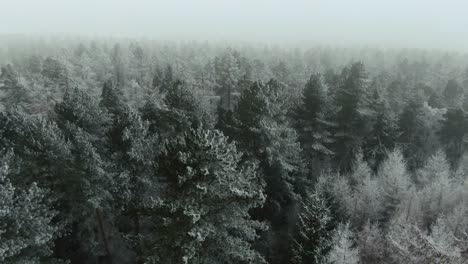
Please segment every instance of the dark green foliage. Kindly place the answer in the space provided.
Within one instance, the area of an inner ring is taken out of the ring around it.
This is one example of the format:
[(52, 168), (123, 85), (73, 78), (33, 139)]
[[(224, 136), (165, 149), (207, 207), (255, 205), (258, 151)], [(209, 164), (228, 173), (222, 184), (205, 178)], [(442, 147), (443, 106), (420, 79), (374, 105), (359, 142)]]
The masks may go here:
[(57, 59), (51, 57), (47, 57), (44, 61), (42, 67), (42, 74), (46, 79), (46, 85), (48, 86), (52, 86), (57, 85), (61, 87), (67, 87), (68, 85), (68, 80), (67, 71), (63, 64)]
[[(298, 198), (295, 188), (303, 185), (300, 168), (300, 149), (295, 132), (290, 128), (286, 118), (286, 106), (283, 101), (282, 86), (277, 82), (273, 80), (267, 83), (256, 82), (242, 92), (236, 109), (232, 114), (224, 115), (230, 119), (222, 121), (226, 134), (235, 141), (239, 149), (245, 153), (244, 159), (259, 162), (259, 175), (265, 179), (267, 199), (265, 207), (256, 209), (253, 214), (257, 219), (268, 220), (272, 226), (271, 230), (266, 236), (269, 252), (263, 252), (271, 263), (283, 263), (288, 257), (291, 241), (288, 234), (294, 225), (295, 214)], [(285, 250), (280, 253), (279, 248)]]
[(120, 232), (123, 233), (130, 243), (130, 247), (136, 254), (136, 263), (142, 263), (142, 253), (143, 249), (141, 240), (144, 235), (142, 231), (146, 226), (147, 219), (144, 213), (146, 209), (146, 204), (158, 196), (156, 175), (155, 171), (156, 167), (156, 158), (159, 150), (158, 145), (158, 136), (149, 131), (149, 122), (142, 120), (140, 113), (130, 108), (125, 102), (123, 96), (119, 87), (115, 86), (108, 81), (104, 86), (100, 105), (106, 109), (111, 113), (112, 123), (111, 128), (107, 131), (106, 138), (108, 141), (108, 147), (109, 155), (113, 161), (108, 168), (108, 173), (112, 174), (117, 180), (117, 186), (114, 195), (114, 206), (120, 210), (120, 215), (118, 222)]
[(234, 93), (239, 92), (238, 85), (239, 81), (245, 77), (247, 77), (246, 73), (241, 70), (240, 65), (240, 58), (236, 53), (231, 50), (227, 50), (223, 55), (214, 59), (214, 67), (217, 78), (216, 81), (216, 93), (221, 99), (221, 107), (226, 110), (232, 110), (234, 106), (234, 101), (233, 97)]
[(124, 94), (121, 88), (117, 87), (117, 86), (112, 80), (108, 80), (104, 85), (102, 89), (101, 98), (99, 105), (100, 106), (106, 109), (110, 113), (115, 115), (123, 112), (125, 107), (125, 101)]
[(298, 216), (297, 225), (294, 237), (294, 242), (293, 246), (291, 263), (298, 264), (308, 263), (313, 264), (323, 263), (327, 254), (330, 249), (332, 236), (331, 231), (331, 219), (330, 212), (326, 205), (317, 194), (313, 194), (301, 203), (301, 211)]
[(114, 76), (116, 83), (119, 87), (123, 87), (126, 84), (127, 78), (125, 70), (126, 70), (126, 66), (124, 61), (122, 49), (120, 44), (115, 44), (112, 50), (112, 52), (111, 59), (113, 68)]
[(462, 106), (464, 98), (464, 93), (463, 89), (459, 83), (455, 80), (454, 81), (453, 79), (448, 81), (444, 91), (443, 92), (444, 99), (445, 103), (448, 108), (459, 108)]
[(29, 91), (20, 83), (18, 75), (10, 64), (6, 65), (8, 66), (2, 67), (0, 77), (0, 101), (4, 109), (10, 109), (16, 107), (24, 109), (30, 101), (29, 95)]
[(438, 92), (434, 91), (430, 96), (428, 100), (428, 104), (432, 107), (437, 108), (442, 108), (444, 105), (443, 99), (441, 95)]
[(393, 112), (387, 100), (382, 96), (380, 91), (374, 90), (370, 103), (371, 103), (370, 108), (372, 112), (368, 122), (371, 122), (371, 128), (369, 133), (366, 137), (362, 147), (363, 155), (364, 153), (366, 159), (375, 171), (384, 159), (389, 151), (393, 150), (399, 135), (397, 115)]
[(466, 142), (463, 140), (467, 132), (468, 134), (468, 119), (465, 112), (461, 109), (450, 109), (445, 115), (445, 119), (443, 122), (442, 127), (438, 134), (440, 140), (445, 150), (446, 155), (453, 169), (456, 170), (458, 167), (461, 158), (464, 152)]
[(298, 131), (299, 136), (299, 140), (303, 149), (307, 152), (307, 159), (324, 161), (334, 153), (330, 148), (330, 146), (333, 141), (330, 131), (334, 124), (328, 120), (329, 116), (327, 103), (329, 103), (322, 82), (322, 77), (319, 75), (312, 75), (306, 85), (303, 91), (302, 103), (296, 108), (293, 114), (296, 131)]
[(58, 212), (52, 209), (52, 201), (47, 191), (39, 187), (37, 183), (33, 183), (29, 186), (24, 188), (12, 184), (12, 176), (10, 167), (12, 156), (11, 152), (5, 155), (2, 150), (2, 157), (0, 161), (0, 230), (1, 237), (0, 244), (0, 261), (5, 264), (24, 263), (44, 263), (51, 260), (53, 253), (52, 249), (54, 240), (58, 238), (63, 231), (63, 222), (56, 220)]
[(435, 142), (429, 142), (427, 141), (429, 130), (425, 125), (425, 120), (422, 119), (424, 115), (424, 111), (422, 103), (416, 99), (412, 99), (406, 106), (400, 116), (398, 122), (398, 127), (400, 134), (397, 141), (402, 150), (404, 156), (407, 161), (408, 169), (411, 170), (422, 167), (428, 156), (430, 145), (428, 144)]
[(340, 85), (336, 94), (335, 103), (338, 108), (336, 115), (336, 121), (337, 125), (336, 130), (334, 148), (336, 163), (339, 168), (345, 170), (349, 170), (356, 151), (360, 148), (363, 138), (367, 133), (364, 121), (362, 109), (366, 104), (366, 85), (365, 81), (366, 75), (363, 63), (358, 62), (353, 64), (349, 68), (345, 68), (342, 73)]
[(155, 92), (157, 91), (160, 93), (165, 93), (169, 90), (175, 85), (177, 85), (181, 83), (181, 81), (177, 79), (174, 75), (174, 72), (172, 66), (168, 64), (163, 70), (161, 68), (157, 68), (153, 76), (152, 83), (152, 87)]
[[(65, 137), (71, 144), (72, 161), (70, 166), (73, 170), (67, 173), (68, 179), (66, 183), (72, 187), (76, 196), (70, 203), (73, 220), (79, 223), (76, 231), (82, 243), (83, 249), (91, 256), (104, 255), (110, 257), (107, 233), (103, 227), (108, 211), (112, 209), (113, 193), (118, 185), (108, 172), (109, 161), (106, 156), (106, 134), (111, 124), (111, 117), (107, 111), (99, 107), (99, 102), (80, 89), (74, 88), (66, 91), (62, 102), (56, 105), (54, 113), (54, 118)], [(79, 202), (80, 206), (74, 204)]]
[(161, 103), (155, 100), (148, 101), (141, 110), (143, 119), (150, 122), (150, 132), (158, 134), (160, 138), (164, 139), (168, 137), (171, 137), (190, 128), (195, 128), (201, 126), (209, 126), (210, 123), (208, 114), (206, 112), (201, 106), (198, 100), (184, 83), (175, 83), (166, 93)]
[(264, 263), (263, 258), (251, 248), (251, 242), (257, 237), (256, 231), (265, 228), (261, 223), (251, 220), (247, 210), (263, 205), (265, 197), (263, 190), (263, 181), (256, 176), (253, 164), (241, 164), (241, 154), (238, 153), (234, 144), (228, 143), (226, 138), (219, 131), (209, 131), (199, 128), (188, 130), (181, 136), (165, 142), (163, 150), (159, 159), (159, 174), (164, 185), (161, 201), (156, 203), (152, 209), (153, 213), (153, 227), (154, 236), (144, 243), (148, 246), (145, 253), (148, 263), (207, 263)]

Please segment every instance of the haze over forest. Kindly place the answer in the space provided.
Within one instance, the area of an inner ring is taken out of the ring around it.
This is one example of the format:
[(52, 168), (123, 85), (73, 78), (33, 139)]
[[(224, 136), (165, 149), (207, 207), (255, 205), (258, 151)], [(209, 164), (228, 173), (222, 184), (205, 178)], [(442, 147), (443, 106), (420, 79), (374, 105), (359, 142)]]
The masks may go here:
[(0, 264), (403, 264), (468, 264), (468, 19), (465, 1), (287, 0), (202, 0), (198, 1), (88, 0), (0, 0)]
[(355, 1), (337, 0), (294, 0), (290, 1), (270, 0), (238, 0), (234, 1), (218, 0), (185, 0), (163, 1), (137, 0), (133, 1), (113, 0), (64, 0), (46, 0), (42, 1), (28, 0), (1, 0), (2, 13), (0, 17), (0, 34), (65, 35), (159, 38), (165, 39), (241, 41), (302, 45), (314, 44), (348, 46), (370, 46), (396, 48), (415, 48), (442, 49), (464, 51), (468, 51), (468, 17), (466, 13), (468, 2), (460, 0), (392, 0), (359, 0)]

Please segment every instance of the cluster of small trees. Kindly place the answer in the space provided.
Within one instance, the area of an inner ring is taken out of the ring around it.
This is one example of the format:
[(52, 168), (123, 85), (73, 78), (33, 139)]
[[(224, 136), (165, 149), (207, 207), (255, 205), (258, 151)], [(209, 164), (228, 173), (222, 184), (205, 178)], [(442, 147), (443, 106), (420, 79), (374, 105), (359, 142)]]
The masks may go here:
[[(425, 166), (412, 175), (408, 172), (405, 160), (398, 149), (389, 154), (376, 173), (372, 173), (366, 162), (362, 160), (362, 156), (355, 161), (353, 170), (347, 175), (323, 175), (320, 179), (317, 187), (322, 196), (334, 202), (333, 207), (336, 212), (334, 216), (350, 225), (356, 233), (353, 237), (347, 232), (341, 234), (341, 238), (345, 241), (352, 239), (346, 250), (341, 252), (341, 258), (349, 258), (349, 261), (336, 263), (364, 263), (466, 263), (467, 237), (466, 230), (460, 226), (466, 219), (466, 179), (462, 171), (451, 171), (445, 156), (442, 152), (436, 152), (427, 162)], [(354, 255), (345, 256), (347, 251), (356, 253), (360, 257), (356, 259)]]
[[(248, 56), (250, 51), (224, 50), (210, 59), (203, 52), (178, 55), (186, 60), (184, 68), (172, 65), (154, 66), (148, 59), (149, 50), (134, 43), (126, 49), (119, 45), (109, 48), (95, 43), (89, 46), (80, 45), (63, 58), (31, 56), (3, 67), (0, 76), (1, 102), (4, 110), (0, 115), (0, 139), (1, 159), (0, 182), (0, 259), (2, 263), (228, 263), (466, 263), (468, 256), (467, 168), (463, 164), (468, 123), (464, 107), (464, 89), (460, 82), (450, 78), (442, 89), (434, 89), (417, 80), (424, 74), (412, 69), (407, 61), (399, 66), (411, 72), (397, 76), (367, 73), (363, 63), (352, 63), (338, 70), (322, 59), (329, 68), (306, 77), (301, 72), (309, 70), (296, 65), (296, 72), (291, 71), (293, 61), (265, 62)], [(158, 51), (176, 61), (173, 49)]]

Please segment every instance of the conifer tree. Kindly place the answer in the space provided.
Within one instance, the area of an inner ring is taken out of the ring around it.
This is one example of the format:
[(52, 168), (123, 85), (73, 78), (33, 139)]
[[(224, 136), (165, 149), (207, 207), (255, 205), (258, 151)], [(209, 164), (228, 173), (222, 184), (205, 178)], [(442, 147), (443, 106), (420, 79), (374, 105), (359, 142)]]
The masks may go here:
[(126, 67), (125, 63), (122, 49), (120, 44), (115, 44), (112, 50), (111, 58), (114, 75), (115, 79), (116, 79), (116, 83), (119, 87), (123, 87), (126, 83), (127, 79), (126, 72)]
[(161, 140), (173, 136), (190, 128), (194, 128), (201, 126), (211, 127), (210, 119), (207, 113), (193, 93), (184, 82), (176, 82), (167, 91), (162, 101), (152, 100), (147, 102), (141, 110), (142, 114), (142, 118), (150, 123), (150, 127), (149, 128), (151, 133), (157, 133)]
[(374, 176), (371, 169), (363, 158), (363, 154), (359, 152), (358, 153), (352, 167), (352, 172), (349, 177), (353, 192), (352, 196), (347, 198), (351, 200), (351, 208), (347, 209), (351, 211), (350, 218), (354, 226), (359, 227), (363, 226), (368, 221), (378, 221), (382, 210), (380, 202), (382, 197), (382, 186), (380, 186), (379, 181)]
[(67, 70), (61, 61), (58, 58), (48, 57), (44, 60), (41, 74), (45, 77), (46, 86), (53, 87), (57, 85), (59, 89), (68, 88), (68, 74)]
[(217, 95), (221, 96), (221, 107), (225, 110), (232, 110), (234, 106), (233, 92), (238, 92), (237, 88), (238, 83), (242, 78), (242, 72), (240, 68), (238, 59), (236, 58), (235, 53), (231, 50), (227, 50), (222, 56), (214, 58), (214, 65), (216, 77)]
[(397, 115), (393, 113), (387, 100), (382, 96), (381, 92), (375, 89), (370, 102), (371, 103), (372, 117), (372, 124), (370, 129), (370, 133), (366, 136), (365, 141), (362, 147), (366, 159), (370, 164), (374, 170), (376, 170), (387, 154), (390, 151), (394, 148), (399, 135)]
[(366, 100), (366, 85), (365, 81), (366, 75), (363, 63), (358, 62), (353, 64), (348, 68), (344, 69), (341, 76), (342, 80), (338, 89), (335, 100), (335, 103), (338, 108), (336, 115), (337, 129), (336, 127), (334, 150), (337, 163), (340, 169), (349, 170), (352, 161), (356, 152), (361, 146), (363, 137), (365, 133), (363, 119), (360, 111), (364, 104), (363, 101)]
[(452, 168), (456, 170), (459, 164), (461, 158), (464, 152), (465, 140), (465, 136), (468, 132), (468, 119), (466, 115), (462, 109), (450, 109), (445, 115), (445, 120), (442, 121), (442, 125), (441, 129), (438, 134), (438, 135)]
[(272, 236), (268, 243), (277, 245), (268, 247), (271, 252), (266, 254), (271, 263), (281, 263), (287, 261), (291, 242), (288, 236), (289, 230), (294, 226), (297, 203), (299, 199), (298, 195), (306, 186), (301, 174), (300, 165), (300, 148), (294, 130), (289, 127), (286, 116), (286, 106), (281, 95), (282, 87), (278, 82), (273, 80), (265, 84), (257, 81), (248, 88), (242, 91), (237, 107), (230, 119), (225, 121), (225, 132), (233, 139), (244, 154), (244, 160), (252, 160), (259, 163), (259, 174), (266, 182), (267, 201), (263, 208), (258, 208), (252, 213), (256, 218), (262, 220), (267, 220), (271, 223), (272, 227), (268, 234)]
[(448, 81), (446, 86), (443, 92), (444, 100), (445, 104), (448, 108), (452, 108), (457, 109), (462, 107), (464, 99), (464, 93), (463, 89), (459, 83), (455, 80), (452, 79)]
[(130, 240), (130, 244), (136, 256), (137, 263), (143, 263), (142, 254), (142, 237), (145, 235), (143, 231), (145, 222), (144, 216), (145, 204), (151, 200), (157, 198), (157, 181), (155, 173), (155, 165), (158, 148), (158, 140), (157, 135), (149, 132), (149, 122), (142, 120), (140, 113), (134, 110), (129, 106), (125, 102), (122, 94), (120, 88), (109, 82), (104, 86), (100, 105), (109, 111), (112, 117), (112, 124), (107, 134), (109, 153), (113, 161), (108, 170), (114, 177), (120, 179), (117, 183), (118, 187), (114, 196), (116, 202), (116, 206), (122, 208), (122, 212), (119, 212), (122, 219), (130, 219), (131, 225), (123, 221), (126, 226), (120, 230)]
[(105, 227), (110, 220), (108, 214), (112, 207), (112, 192), (116, 191), (117, 184), (111, 173), (107, 172), (109, 164), (106, 154), (108, 154), (106, 136), (107, 132), (111, 126), (111, 118), (108, 112), (100, 107), (98, 101), (90, 96), (85, 92), (77, 88), (73, 88), (66, 91), (62, 102), (56, 105), (54, 113), (58, 127), (62, 130), (65, 137), (71, 144), (72, 161), (69, 175), (71, 182), (67, 183), (74, 187), (75, 198), (72, 202), (71, 212), (73, 216), (73, 220), (79, 223), (77, 232), (81, 233), (81, 242), (84, 249), (91, 256), (104, 256), (109, 259), (112, 255), (108, 232)]
[(421, 118), (423, 109), (421, 103), (414, 98), (413, 98), (405, 107), (399, 118), (398, 123), (400, 134), (398, 138), (398, 144), (402, 147), (402, 151), (408, 163), (408, 168), (411, 170), (421, 167), (426, 159), (427, 153), (424, 153), (424, 148), (427, 143), (425, 136), (424, 138), (425, 130)]
[(389, 153), (387, 158), (380, 166), (377, 176), (382, 187), (382, 196), (383, 194), (382, 203), (383, 213), (382, 220), (387, 221), (389, 216), (393, 214), (401, 202), (406, 199), (410, 184), (405, 161), (400, 151), (397, 149), (390, 153)]
[(326, 91), (324, 89), (321, 76), (317, 74), (311, 76), (303, 91), (301, 104), (294, 110), (294, 124), (299, 136), (299, 140), (304, 151), (307, 152), (307, 160), (314, 159), (321, 161), (325, 160), (333, 154), (333, 152), (330, 145), (333, 141), (330, 131), (333, 124), (328, 120)]
[(328, 255), (326, 263), (335, 264), (359, 264), (359, 251), (357, 248), (353, 248), (353, 233), (350, 229), (349, 224), (340, 224), (335, 231), (333, 238), (333, 242), (331, 250)]
[(39, 187), (37, 183), (33, 183), (28, 187), (23, 189), (13, 185), (11, 179), (10, 168), (11, 152), (1, 158), (0, 163), (0, 262), (7, 264), (22, 263), (26, 263), (37, 264), (52, 260), (53, 250), (53, 243), (63, 232), (63, 223), (57, 221), (56, 219), (58, 212), (52, 208), (52, 202), (48, 192)]
[(301, 211), (298, 216), (297, 225), (292, 248), (292, 263), (297, 264), (308, 263), (315, 264), (322, 263), (327, 254), (331, 244), (331, 234), (330, 230), (331, 222), (331, 217), (328, 209), (325, 204), (317, 194), (313, 194), (304, 201), (302, 202)]
[(148, 263), (158, 263), (162, 261), (166, 263), (264, 263), (263, 257), (253, 249), (251, 244), (257, 237), (256, 233), (266, 227), (259, 222), (252, 220), (249, 215), (249, 209), (263, 205), (265, 198), (263, 187), (263, 181), (257, 177), (255, 167), (253, 163), (241, 164), (241, 155), (236, 149), (235, 145), (227, 142), (227, 138), (218, 131), (212, 131), (199, 128), (188, 130), (181, 136), (166, 141), (159, 160), (159, 167), (158, 171), (164, 188), (159, 202), (155, 202), (151, 208), (154, 226), (152, 228), (153, 236), (148, 238), (145, 242), (146, 248), (145, 254)]
[(29, 92), (20, 82), (18, 74), (14, 70), (12, 66), (9, 63), (6, 67), (2, 67), (0, 77), (0, 91), (2, 91), (3, 95), (0, 101), (2, 104), (4, 109), (10, 109), (14, 107), (21, 107), (23, 110), (30, 101)]
[(358, 241), (358, 247), (359, 251), (360, 263), (365, 264), (385, 263), (385, 261), (388, 257), (386, 247), (386, 242), (382, 231), (377, 224), (374, 224), (369, 221), (367, 221), (362, 231), (359, 232)]

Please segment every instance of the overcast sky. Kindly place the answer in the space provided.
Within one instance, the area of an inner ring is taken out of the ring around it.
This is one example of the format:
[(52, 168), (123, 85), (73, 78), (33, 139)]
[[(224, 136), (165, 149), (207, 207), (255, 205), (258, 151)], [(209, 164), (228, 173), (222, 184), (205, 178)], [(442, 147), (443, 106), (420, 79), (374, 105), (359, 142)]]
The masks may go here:
[(214, 39), (219, 40), (240, 40), (269, 42), (333, 44), (338, 45), (365, 45), (389, 47), (427, 48), (468, 50), (468, 0), (0, 0), (0, 33), (41, 34), (60, 34), (64, 33), (95, 36), (120, 36), (196, 40)]

